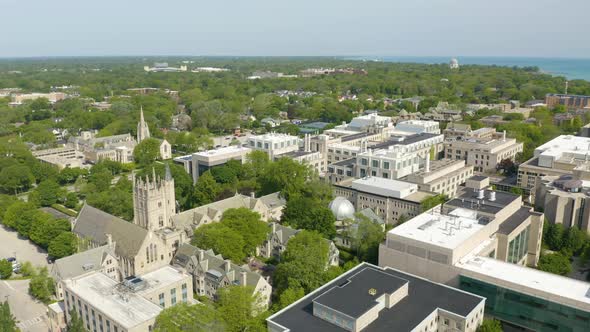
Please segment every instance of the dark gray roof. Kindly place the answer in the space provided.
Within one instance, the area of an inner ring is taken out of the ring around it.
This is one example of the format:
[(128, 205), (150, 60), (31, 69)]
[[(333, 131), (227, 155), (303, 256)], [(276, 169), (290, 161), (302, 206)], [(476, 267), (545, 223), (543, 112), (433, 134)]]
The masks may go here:
[[(358, 318), (378, 303), (376, 299), (383, 294), (391, 294), (403, 286), (408, 283), (408, 281), (373, 268), (368, 267), (363, 269), (348, 279), (343, 281), (343, 284), (337, 285), (315, 298), (313, 301), (329, 308), (345, 314), (351, 317)], [(369, 289), (373, 289), (377, 292), (373, 295), (369, 294)]]
[(350, 135), (344, 136), (341, 138), (341, 142), (345, 142), (353, 140), (358, 139), (369, 136), (371, 134), (364, 132), (359, 133)]
[(486, 179), (488, 177), (480, 175), (479, 175), (475, 175), (471, 177), (467, 180), (481, 181)]
[[(484, 298), (420, 278), (389, 268), (382, 268), (366, 263), (361, 264), (308, 295), (288, 308), (281, 311), (267, 320), (281, 325), (293, 331), (300, 331), (313, 332), (317, 331), (328, 332), (341, 332), (346, 330), (313, 315), (313, 305), (312, 300), (319, 295), (336, 286), (342, 284), (353, 275), (367, 268), (376, 269), (397, 278), (404, 279), (409, 282), (408, 295), (391, 308), (381, 310), (377, 319), (366, 327), (362, 332), (389, 331), (411, 331), (431, 313), (438, 308), (463, 316), (469, 314)], [(342, 302), (355, 302), (357, 298), (342, 298)], [(367, 292), (373, 285), (366, 285)]]
[(412, 144), (428, 139), (439, 136), (442, 134), (424, 133), (420, 133), (408, 136), (404, 136), (402, 140), (394, 139), (390, 139), (384, 142), (380, 143), (370, 146), (370, 148), (375, 149), (381, 149), (396, 145), (408, 145)]
[(459, 207), (491, 214), (496, 214), (515, 200), (517, 200), (521, 196), (501, 191), (496, 191), (496, 197), (495, 201), (489, 201), (489, 196), (490, 190), (485, 190), (484, 195), (485, 199), (477, 199), (477, 194), (479, 193), (470, 190), (466, 190), (455, 198), (445, 203), (445, 206)]
[(332, 163), (331, 165), (338, 166), (346, 166), (355, 165), (356, 163), (356, 158), (350, 158), (352, 159), (347, 159)]
[(136, 256), (148, 233), (146, 229), (100, 210), (89, 205), (85, 204), (77, 217), (73, 232), (81, 238), (89, 239), (98, 244), (103, 245), (107, 243), (107, 238), (106, 234), (111, 234), (113, 240), (116, 244), (115, 252), (117, 256), (132, 257)]
[(279, 155), (276, 157), (280, 158), (284, 157), (295, 158), (306, 155), (311, 154), (316, 152), (310, 151), (303, 151), (299, 150), (297, 151), (293, 151)]
[(521, 207), (521, 208), (511, 215), (499, 226), (498, 233), (507, 235), (509, 234), (531, 216), (532, 213), (530, 208), (525, 207)]
[(52, 267), (51, 273), (54, 278), (58, 281), (71, 278), (76, 277), (89, 272), (99, 270), (102, 268), (102, 263), (105, 257), (110, 254), (114, 256), (112, 248), (106, 245), (95, 248), (56, 260)]

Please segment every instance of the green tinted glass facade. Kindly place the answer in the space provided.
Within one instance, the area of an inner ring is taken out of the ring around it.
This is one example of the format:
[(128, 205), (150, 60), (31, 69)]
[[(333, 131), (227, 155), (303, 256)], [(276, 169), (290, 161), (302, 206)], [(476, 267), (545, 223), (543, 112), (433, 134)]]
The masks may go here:
[(490, 284), (464, 276), (460, 276), (460, 289), (486, 298), (485, 313), (502, 320), (540, 332), (552, 331), (565, 332), (586, 332), (590, 331), (590, 313), (535, 297)]
[(509, 243), (508, 258), (508, 262), (516, 264), (527, 254), (528, 246), (528, 239), (529, 235), (530, 225), (529, 225)]

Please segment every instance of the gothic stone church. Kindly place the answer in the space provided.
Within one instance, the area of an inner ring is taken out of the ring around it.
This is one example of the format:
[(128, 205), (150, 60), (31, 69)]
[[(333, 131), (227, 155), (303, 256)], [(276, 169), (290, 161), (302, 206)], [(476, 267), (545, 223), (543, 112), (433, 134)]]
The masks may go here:
[(114, 244), (116, 254), (118, 261), (120, 277), (124, 278), (130, 276), (143, 274), (169, 264), (175, 251), (181, 243), (186, 242), (186, 232), (175, 230), (171, 223), (171, 217), (176, 214), (176, 204), (174, 186), (174, 181), (167, 165), (164, 179), (154, 174), (150, 177), (133, 179), (133, 193), (134, 219), (132, 223), (85, 204), (74, 222), (73, 231), (79, 238), (83, 248), (90, 249), (110, 243)]

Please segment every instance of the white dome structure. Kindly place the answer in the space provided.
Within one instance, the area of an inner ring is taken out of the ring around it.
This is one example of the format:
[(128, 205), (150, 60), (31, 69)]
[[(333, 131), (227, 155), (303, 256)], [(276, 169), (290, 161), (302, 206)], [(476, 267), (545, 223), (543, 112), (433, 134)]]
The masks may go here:
[(337, 220), (339, 221), (347, 219), (354, 219), (355, 209), (352, 203), (343, 197), (339, 196), (334, 199), (329, 205), (329, 207), (332, 212)]
[(453, 69), (458, 69), (459, 67), (459, 63), (457, 59), (456, 58), (452, 58), (449, 64), (450, 68)]

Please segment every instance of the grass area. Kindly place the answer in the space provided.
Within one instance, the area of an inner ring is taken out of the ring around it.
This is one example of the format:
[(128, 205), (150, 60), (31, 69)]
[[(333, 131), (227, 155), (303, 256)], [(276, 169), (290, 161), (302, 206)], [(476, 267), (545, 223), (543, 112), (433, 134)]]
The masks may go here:
[(77, 212), (77, 211), (67, 208), (62, 205), (58, 204), (52, 204), (51, 207), (63, 213), (72, 217), (76, 217), (78, 213)]

